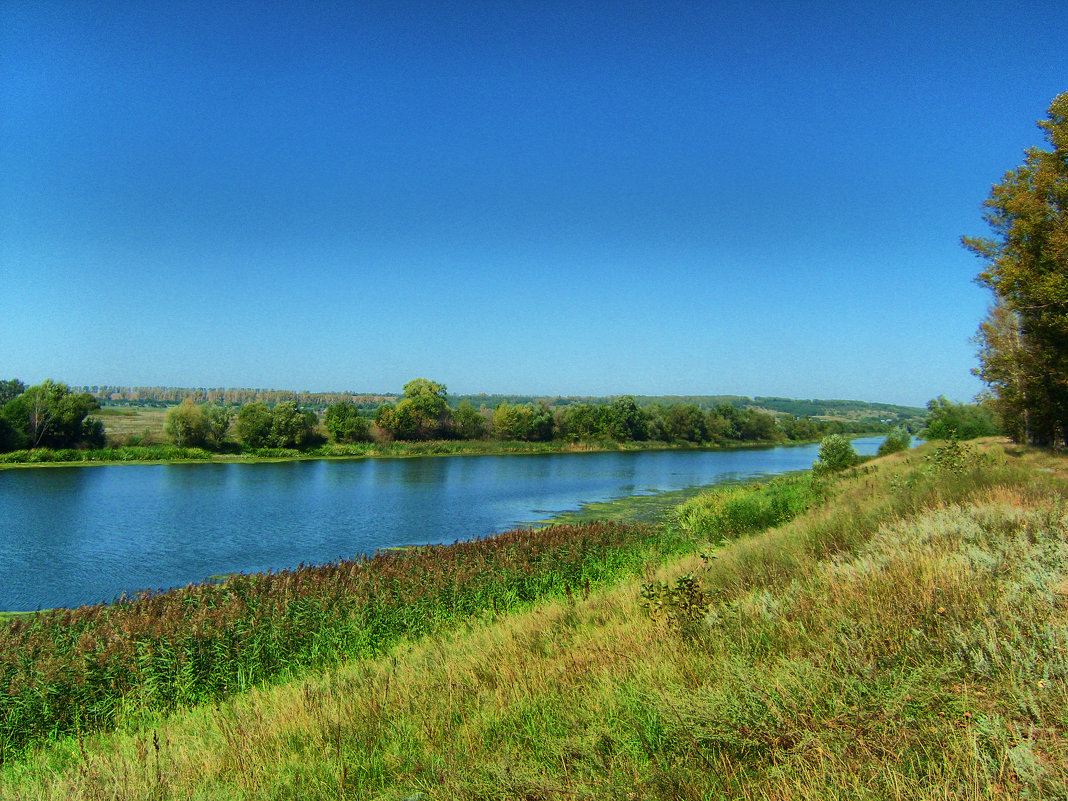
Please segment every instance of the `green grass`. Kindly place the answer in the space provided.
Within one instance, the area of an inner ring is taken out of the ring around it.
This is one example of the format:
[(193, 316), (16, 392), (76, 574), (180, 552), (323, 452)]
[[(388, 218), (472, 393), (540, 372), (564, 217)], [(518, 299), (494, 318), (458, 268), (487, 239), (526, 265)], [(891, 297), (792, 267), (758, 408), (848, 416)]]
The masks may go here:
[(127, 707), (114, 734), (58, 739), (11, 762), (0, 771), (0, 798), (80, 798), (617, 799), (1068, 799), (1068, 461), (1057, 455), (987, 443), (952, 459), (936, 445), (884, 458), (813, 486), (787, 522), (751, 527), (753, 518), (777, 497), (798, 500), (788, 480), (689, 502), (692, 508), (652, 531), (671, 548), (689, 543), (689, 553), (663, 561), (651, 551), (639, 573), (582, 593), (559, 593), (507, 614), (474, 615), (422, 636), (404, 635), (380, 655), (344, 660), (284, 684), (261, 685), (217, 702), (166, 714)]

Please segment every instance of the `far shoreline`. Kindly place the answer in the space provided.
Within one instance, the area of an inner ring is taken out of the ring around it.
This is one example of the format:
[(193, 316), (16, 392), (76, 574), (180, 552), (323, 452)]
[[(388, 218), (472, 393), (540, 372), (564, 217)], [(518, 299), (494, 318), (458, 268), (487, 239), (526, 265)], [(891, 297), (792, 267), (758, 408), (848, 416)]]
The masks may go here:
[[(367, 443), (366, 447), (349, 445), (325, 445), (313, 451), (303, 452), (292, 449), (278, 453), (220, 453), (199, 449), (180, 449), (175, 446), (162, 446), (177, 451), (198, 451), (192, 455), (156, 456), (161, 446), (130, 446), (100, 450), (121, 452), (113, 458), (99, 458), (94, 455), (100, 451), (78, 451), (86, 456), (79, 459), (53, 458), (57, 452), (47, 449), (13, 452), (26, 455), (25, 459), (4, 461), (5, 454), (0, 454), (0, 469), (150, 465), (173, 464), (250, 464), (298, 461), (345, 461), (354, 460), (454, 456), (498, 456), (643, 451), (723, 451), (775, 447), (803, 446), (818, 443), (820, 439), (803, 440), (770, 440), (716, 444), (670, 443), (655, 441), (627, 442), (601, 441), (549, 443), (499, 440), (465, 441), (448, 440), (402, 441), (387, 443)], [(885, 436), (886, 432), (861, 432), (842, 435), (851, 439)]]

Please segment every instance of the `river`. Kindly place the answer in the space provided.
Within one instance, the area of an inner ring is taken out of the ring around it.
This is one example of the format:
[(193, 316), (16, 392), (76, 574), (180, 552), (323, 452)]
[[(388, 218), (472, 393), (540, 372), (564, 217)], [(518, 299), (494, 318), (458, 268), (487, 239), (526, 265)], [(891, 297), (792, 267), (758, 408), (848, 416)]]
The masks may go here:
[[(443, 543), (493, 534), (597, 501), (806, 469), (816, 459), (818, 444), (718, 451), (646, 451), (495, 456), (460, 456), (236, 464), (119, 465), (0, 470), (0, 611), (23, 611), (110, 601), (124, 593), (179, 586), (229, 572), (255, 572), (322, 563), (401, 545)], [(854, 439), (857, 452), (874, 454), (882, 437)]]

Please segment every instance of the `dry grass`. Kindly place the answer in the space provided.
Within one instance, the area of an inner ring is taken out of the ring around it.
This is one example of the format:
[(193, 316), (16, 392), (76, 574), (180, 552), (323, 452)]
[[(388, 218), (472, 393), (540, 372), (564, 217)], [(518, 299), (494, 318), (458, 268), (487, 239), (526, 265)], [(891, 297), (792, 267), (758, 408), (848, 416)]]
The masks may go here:
[(402, 643), (381, 659), (354, 661), (323, 674), (164, 719), (131, 720), (126, 733), (56, 744), (6, 771), (0, 797), (24, 799), (317, 798), (386, 799), (1068, 799), (1068, 516), (1059, 457), (1033, 453), (1009, 457), (995, 449), (978, 455), (961, 474), (936, 471), (920, 454), (897, 455), (843, 477), (827, 490), (827, 503), (790, 523), (720, 549), (712, 560), (691, 555), (644, 581), (694, 574), (711, 599), (698, 626), (641, 612), (638, 580), (589, 597), (547, 602), (530, 612), (469, 624), (464, 631)]
[(164, 408), (127, 406), (129, 407), (105, 407), (94, 413), (104, 424), (109, 446), (119, 446), (127, 444), (155, 445), (171, 441), (164, 431), (164, 426), (168, 409)]

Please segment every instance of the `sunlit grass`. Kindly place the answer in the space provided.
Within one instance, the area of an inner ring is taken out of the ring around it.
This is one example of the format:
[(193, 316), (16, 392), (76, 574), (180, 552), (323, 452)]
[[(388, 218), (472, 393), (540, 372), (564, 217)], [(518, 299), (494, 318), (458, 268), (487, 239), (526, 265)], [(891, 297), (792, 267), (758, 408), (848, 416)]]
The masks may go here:
[[(938, 468), (931, 448), (887, 457), (825, 484), (808, 510), (784, 524), (718, 546), (718, 529), (673, 562), (610, 587), (561, 595), (510, 615), (471, 618), (450, 630), (402, 640), (380, 656), (349, 660), (291, 683), (263, 688), (164, 718), (154, 714), (126, 717), (122, 733), (59, 741), (5, 767), (0, 795), (13, 798), (132, 798), (594, 799), (1065, 798), (1068, 769), (1068, 522), (1061, 456), (988, 447), (971, 455), (959, 471)], [(690, 575), (706, 601), (697, 626), (641, 607), (642, 587), (658, 580), (669, 586)]]

